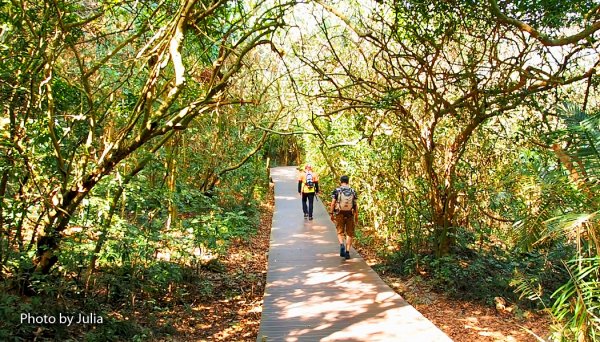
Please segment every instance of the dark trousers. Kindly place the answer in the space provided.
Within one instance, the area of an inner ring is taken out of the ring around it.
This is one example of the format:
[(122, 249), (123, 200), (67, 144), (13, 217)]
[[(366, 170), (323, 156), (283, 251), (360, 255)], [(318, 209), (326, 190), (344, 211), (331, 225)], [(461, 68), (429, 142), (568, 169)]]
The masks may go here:
[[(313, 216), (313, 205), (315, 194), (314, 192), (310, 193), (302, 193), (302, 204), (303, 212), (304, 214), (308, 214), (309, 218)], [(308, 206), (307, 203), (307, 199), (308, 201)]]

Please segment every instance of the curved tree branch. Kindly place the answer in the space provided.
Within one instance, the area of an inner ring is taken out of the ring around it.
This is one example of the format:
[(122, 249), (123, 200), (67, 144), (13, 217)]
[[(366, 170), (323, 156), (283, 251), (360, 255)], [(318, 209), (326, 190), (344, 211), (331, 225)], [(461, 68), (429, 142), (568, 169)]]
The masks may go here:
[[(596, 21), (591, 25), (586, 27), (581, 31), (575, 34), (561, 38), (553, 39), (549, 38), (548, 36), (524, 22), (507, 16), (501, 11), (496, 0), (489, 0), (491, 13), (498, 18), (499, 22), (515, 27), (522, 31), (528, 32), (531, 36), (539, 41), (546, 46), (561, 46), (578, 43), (581, 40), (591, 37), (596, 31), (600, 30), (600, 21)], [(600, 6), (599, 4), (596, 8), (597, 10)]]

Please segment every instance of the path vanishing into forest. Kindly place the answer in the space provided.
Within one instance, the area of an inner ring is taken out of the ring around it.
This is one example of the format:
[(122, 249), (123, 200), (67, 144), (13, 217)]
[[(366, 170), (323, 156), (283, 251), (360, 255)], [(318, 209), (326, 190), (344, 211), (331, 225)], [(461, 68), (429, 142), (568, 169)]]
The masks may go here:
[(314, 220), (309, 222), (303, 218), (300, 199), (297, 193), (297, 169), (293, 167), (280, 167), (271, 169), (271, 176), (275, 184), (275, 203), (268, 262), (268, 269), (261, 322), (257, 341), (450, 341), (452, 340), (383, 282), (358, 254), (355, 250), (351, 251), (352, 259), (345, 260), (339, 256), (339, 248), (334, 225), (321, 201), (315, 201)]

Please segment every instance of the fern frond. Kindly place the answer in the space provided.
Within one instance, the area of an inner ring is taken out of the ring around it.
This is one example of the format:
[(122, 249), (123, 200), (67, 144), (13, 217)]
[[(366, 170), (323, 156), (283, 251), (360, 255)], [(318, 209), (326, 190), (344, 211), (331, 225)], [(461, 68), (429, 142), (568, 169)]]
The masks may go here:
[(570, 280), (556, 291), (551, 297), (556, 299), (552, 307), (552, 314), (564, 323), (564, 329), (563, 334), (567, 334), (582, 335), (589, 339), (594, 340), (600, 333), (599, 314), (600, 316), (600, 288), (599, 284), (600, 266), (600, 255), (592, 258), (578, 258), (570, 261), (567, 269), (569, 270)]
[(544, 308), (548, 308), (542, 298), (543, 290), (537, 279), (528, 277), (520, 271), (515, 270), (513, 277), (510, 283), (510, 285), (515, 287), (515, 292), (519, 293), (519, 299), (526, 298), (531, 301), (537, 301), (541, 303)]
[(545, 221), (546, 229), (544, 232), (544, 237), (549, 238), (556, 239), (563, 236), (572, 241), (582, 234), (586, 233), (584, 230), (586, 226), (586, 223), (595, 222), (600, 211), (590, 213), (572, 213), (552, 218)]

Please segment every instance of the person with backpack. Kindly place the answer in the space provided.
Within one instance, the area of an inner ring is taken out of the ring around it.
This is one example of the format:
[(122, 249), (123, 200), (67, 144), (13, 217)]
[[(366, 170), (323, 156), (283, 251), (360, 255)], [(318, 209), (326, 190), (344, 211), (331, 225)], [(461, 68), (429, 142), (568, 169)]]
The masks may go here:
[(298, 193), (301, 194), (302, 202), (302, 207), (305, 219), (313, 220), (313, 206), (315, 195), (319, 193), (319, 182), (317, 174), (313, 172), (311, 165), (307, 164), (305, 167), (304, 172), (300, 174), (298, 181)]
[(357, 196), (356, 191), (349, 186), (349, 177), (345, 175), (340, 178), (340, 186), (333, 191), (332, 196), (332, 201), (330, 207), (331, 218), (336, 224), (336, 229), (338, 238), (340, 245), (340, 256), (350, 260), (350, 251), (355, 233), (355, 225), (358, 221), (358, 215)]

